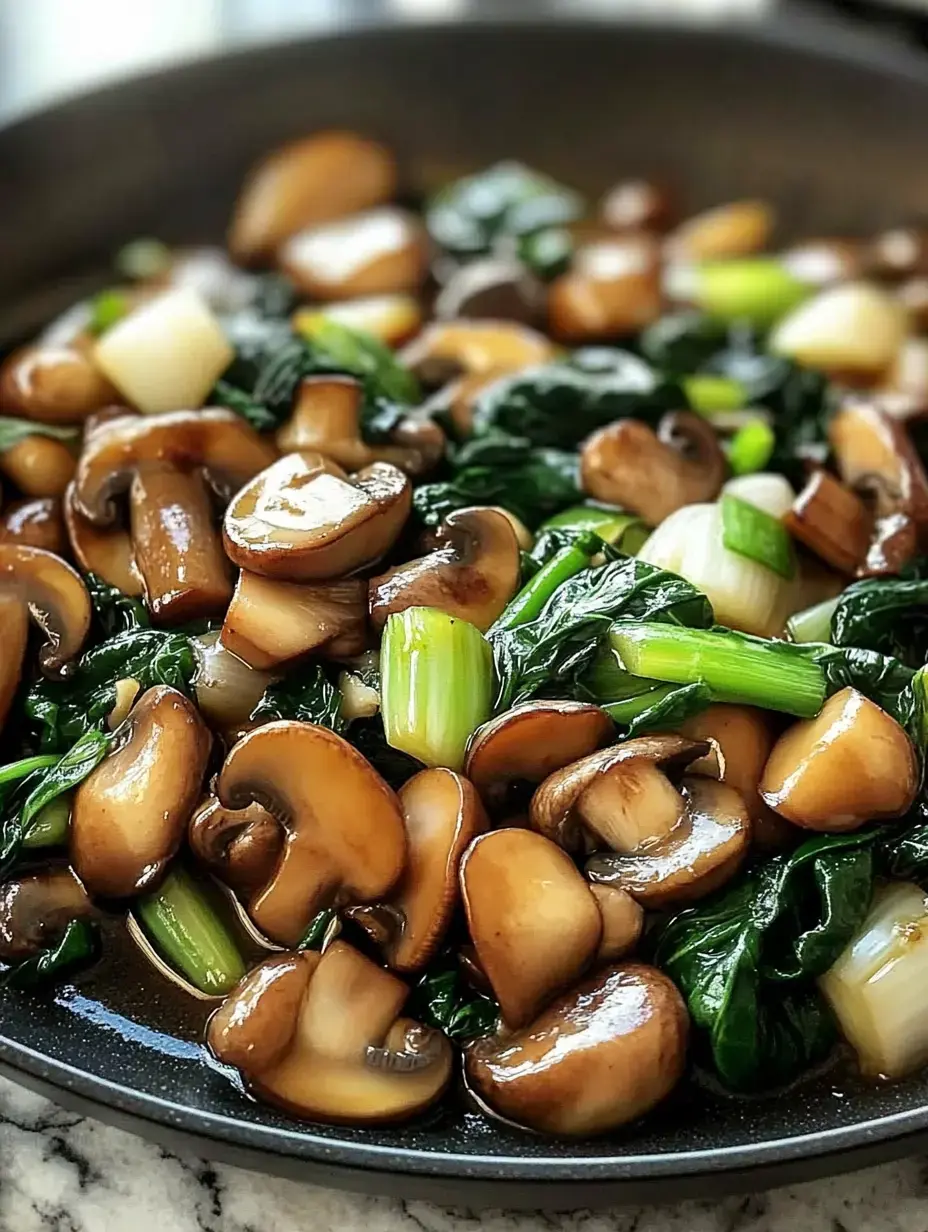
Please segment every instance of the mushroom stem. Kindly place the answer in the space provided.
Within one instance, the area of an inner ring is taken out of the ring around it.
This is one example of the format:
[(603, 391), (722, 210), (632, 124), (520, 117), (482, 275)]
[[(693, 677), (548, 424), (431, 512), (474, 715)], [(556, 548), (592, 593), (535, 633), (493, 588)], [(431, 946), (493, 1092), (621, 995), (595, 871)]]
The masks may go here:
[(2, 729), (20, 681), (28, 634), (28, 622), (27, 609), (16, 594), (0, 591), (0, 644), (3, 648), (3, 653), (0, 657), (0, 732)]

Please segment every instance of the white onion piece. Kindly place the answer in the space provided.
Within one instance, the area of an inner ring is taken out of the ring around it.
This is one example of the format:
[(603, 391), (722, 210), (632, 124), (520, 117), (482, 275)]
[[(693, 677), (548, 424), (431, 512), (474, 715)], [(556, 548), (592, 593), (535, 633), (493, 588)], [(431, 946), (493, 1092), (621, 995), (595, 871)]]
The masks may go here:
[(200, 295), (189, 287), (168, 291), (145, 303), (109, 329), (95, 346), (94, 358), (97, 365), (124, 396), (144, 414), (199, 408), (217, 379), (234, 358), (234, 353), (216, 318)]
[(877, 375), (893, 362), (903, 342), (906, 331), (905, 315), (900, 305), (884, 291), (867, 283), (855, 282), (829, 288), (797, 307), (778, 324), (769, 339), (769, 350), (787, 356), (804, 365), (829, 372)]
[(341, 717), (349, 721), (360, 718), (372, 717), (378, 713), (380, 708), (380, 695), (379, 691), (363, 681), (361, 677), (350, 671), (344, 671), (339, 674), (338, 687), (342, 695), (340, 710)]
[(725, 483), (723, 491), (748, 503), (778, 519), (782, 519), (792, 506), (796, 494), (787, 479), (779, 474), (759, 472), (758, 473), (738, 476)]
[(232, 728), (246, 722), (269, 684), (275, 679), (273, 674), (253, 669), (226, 649), (219, 640), (219, 631), (191, 638), (191, 643), (197, 658), (197, 670), (193, 681), (198, 706), (207, 720), (219, 727)]
[(729, 550), (723, 546), (721, 513), (717, 504), (696, 504), (681, 508), (664, 520), (648, 539), (638, 554), (638, 559), (681, 575), (710, 599), (718, 622), (731, 628), (764, 636), (775, 636), (782, 632), (793, 605), (793, 585), (765, 566)]
[(872, 1077), (900, 1078), (928, 1062), (928, 901), (924, 892), (912, 883), (892, 883), (879, 893), (858, 932), (830, 970), (820, 979), (820, 988), (836, 1016), (844, 1035), (856, 1050), (862, 1071)]

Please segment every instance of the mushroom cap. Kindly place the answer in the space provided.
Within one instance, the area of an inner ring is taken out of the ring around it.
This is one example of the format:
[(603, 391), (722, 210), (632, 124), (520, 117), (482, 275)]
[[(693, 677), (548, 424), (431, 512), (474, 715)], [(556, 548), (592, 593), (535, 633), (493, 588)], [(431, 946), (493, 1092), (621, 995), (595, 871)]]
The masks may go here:
[(596, 958), (597, 963), (615, 962), (633, 952), (642, 934), (644, 926), (644, 912), (642, 906), (625, 890), (618, 886), (594, 883), (590, 885), (591, 892), (598, 905), (602, 919), (603, 930)]
[(359, 472), (350, 481), (329, 472), (318, 455), (310, 461), (292, 453), (258, 475), (240, 491), (227, 508), (224, 525), (224, 541), (228, 556), (242, 568), (267, 577), (296, 581), (341, 577), (381, 557), (399, 535), (411, 510), (411, 485), (402, 471), (388, 463), (375, 463)]
[(60, 500), (54, 498), (38, 498), (13, 502), (4, 509), (0, 523), (0, 543), (17, 543), (39, 548), (61, 555), (67, 550), (64, 525), (62, 520)]
[(512, 1029), (526, 1025), (549, 999), (577, 979), (594, 959), (604, 930), (600, 910), (587, 885), (569, 857), (552, 842), (528, 829), (513, 828), (496, 830), (476, 838), (464, 854), (460, 871), (461, 889), (469, 930), (481, 965), (500, 1004), (504, 1020)]
[(19, 686), (28, 638), (28, 613), (18, 594), (0, 589), (0, 643), (3, 647), (3, 654), (0, 658), (0, 734)]
[(247, 975), (209, 1022), (208, 1043), (219, 1061), (239, 1067), (251, 1091), (298, 1116), (327, 1122), (371, 1124), (406, 1119), (436, 1101), (451, 1079), (453, 1053), (446, 1037), (398, 1015), (409, 993), (406, 985), (342, 941), (335, 941), (321, 954), (305, 952), (271, 958)]
[(338, 658), (360, 654), (367, 648), (367, 582), (363, 579), (345, 578), (330, 582), (310, 584), (275, 581), (242, 569), (222, 626), (222, 642), (226, 649), (254, 669), (266, 671), (312, 652)]
[(555, 358), (556, 348), (542, 333), (512, 321), (459, 319), (452, 321), (436, 321), (425, 328), (399, 355), (400, 362), (428, 385), (439, 385), (462, 372), (473, 374), (501, 370), (509, 372), (547, 363)]
[(0, 453), (0, 472), (13, 483), (23, 496), (40, 497), (54, 497), (63, 495), (75, 472), (77, 463), (76, 453), (65, 442), (41, 434), (32, 434), (22, 438)]
[(466, 1052), (465, 1071), (471, 1089), (495, 1111), (511, 1121), (542, 1132), (574, 1136), (603, 1133), (640, 1117), (667, 1096), (682, 1076), (686, 1054), (689, 1018), (683, 1000), (672, 982), (655, 968), (634, 963), (604, 968), (552, 1003), (533, 1021), (515, 1033), (482, 1039)]
[(683, 779), (681, 790), (687, 808), (677, 824), (660, 842), (626, 853), (606, 853), (593, 856), (586, 863), (587, 874), (594, 882), (621, 887), (646, 906), (655, 908), (693, 901), (710, 893), (731, 878), (747, 854), (751, 831), (748, 813), (740, 794), (726, 784), (695, 776), (689, 776)]
[(25, 347), (9, 355), (0, 368), (0, 413), (12, 414), (43, 423), (62, 424), (80, 423), (89, 415), (116, 399), (116, 391), (87, 355), (75, 348), (55, 345), (39, 345)]
[(77, 468), (72, 498), (79, 512), (97, 526), (110, 526), (118, 514), (113, 499), (128, 489), (138, 466), (161, 461), (184, 471), (202, 467), (214, 485), (234, 492), (272, 462), (277, 452), (240, 416), (231, 411), (213, 408), (200, 411), (178, 411), (142, 416), (128, 415), (107, 421), (88, 437)]
[(660, 245), (654, 237), (642, 234), (602, 238), (577, 249), (570, 269), (551, 283), (548, 295), (548, 319), (552, 334), (567, 343), (597, 342), (636, 333), (658, 318), (664, 303), (661, 282)]
[(89, 630), (92, 611), (89, 595), (80, 575), (60, 557), (45, 550), (18, 543), (0, 543), (0, 592), (13, 596), (27, 609), (45, 637), (46, 644), (40, 653), (40, 663), (44, 674), (52, 676), (60, 673), (66, 664), (78, 654)]
[(380, 630), (390, 615), (417, 606), (436, 608), (470, 623), (483, 632), (497, 619), (518, 589), (521, 575), (520, 552), (515, 532), (505, 516), (489, 508), (474, 507), (457, 510), (448, 515), (433, 536), (434, 549), (426, 556), (395, 567), (369, 581), (371, 621)]
[(701, 261), (747, 255), (763, 250), (767, 244), (775, 223), (775, 216), (769, 204), (761, 200), (744, 199), (720, 205), (692, 216), (675, 229), (667, 239), (666, 252), (671, 258), (692, 261)]
[(92, 914), (93, 907), (81, 883), (69, 867), (53, 867), (34, 874), (15, 878), (0, 885), (0, 962), (15, 963), (31, 957), (57, 940), (71, 921)]
[(270, 880), (255, 894), (248, 907), (252, 919), (262, 933), (283, 945), (297, 945), (318, 910), (337, 901), (352, 903), (376, 901), (386, 896), (401, 876), (406, 858), (406, 842), (402, 811), (394, 793), (353, 746), (325, 727), (289, 720), (268, 723), (248, 733), (230, 750), (216, 784), (216, 796), (227, 809), (240, 809), (257, 801), (278, 819), (288, 834)]
[(490, 720), (475, 731), (469, 743), (463, 773), (470, 779), (488, 808), (495, 809), (505, 805), (510, 786), (515, 782), (539, 783), (555, 771), (591, 753), (614, 737), (614, 724), (605, 711), (594, 705), (575, 701), (537, 700), (520, 704)]
[(222, 881), (238, 893), (248, 896), (267, 883), (278, 861), (285, 835), (281, 824), (258, 803), (254, 802), (239, 810), (226, 809), (215, 797), (207, 797), (192, 815), (188, 829), (188, 841), (193, 854)]
[(105, 582), (129, 596), (142, 596), (143, 584), (134, 555), (131, 539), (127, 530), (115, 525), (104, 529), (91, 523), (76, 507), (73, 482), (66, 491), (62, 505), (64, 520), (72, 555), (83, 572), (95, 574)]
[(854, 830), (869, 820), (901, 816), (911, 807), (919, 786), (919, 764), (911, 741), (897, 721), (858, 691), (848, 686), (829, 698), (816, 718), (797, 722), (784, 732), (772, 749), (760, 783), (760, 795), (768, 805), (790, 821), (805, 828), (827, 832)]
[(181, 693), (165, 685), (148, 689), (132, 709), (125, 725), (125, 740), (95, 768), (76, 790), (71, 813), (70, 845), (73, 868), (91, 893), (107, 898), (126, 898), (152, 886), (161, 876), (182, 842), (190, 815), (200, 797), (211, 746), (211, 736), (195, 706)]
[(411, 777), (398, 793), (405, 824), (408, 852), (404, 872), (389, 900), (389, 908), (398, 920), (398, 928), (386, 946), (386, 957), (390, 967), (401, 972), (414, 972), (425, 966), (434, 955), (444, 936), (458, 902), (459, 890), (458, 874), (462, 855), (473, 839), (488, 828), (489, 823), (478, 795), (469, 780), (446, 768), (430, 768)]
[(259, 162), (248, 177), (238, 199), (227, 240), (234, 259), (248, 263), (270, 256), (280, 244), (300, 229), (348, 215), (391, 199), (397, 186), (397, 168), (392, 155), (383, 145), (349, 131), (327, 130), (279, 148)]
[(619, 420), (593, 433), (581, 449), (581, 482), (586, 494), (636, 513), (654, 527), (682, 506), (714, 500), (721, 488), (726, 472), (726, 462), (712, 426), (692, 412), (680, 411), (663, 416), (657, 434), (642, 421), (629, 418)]

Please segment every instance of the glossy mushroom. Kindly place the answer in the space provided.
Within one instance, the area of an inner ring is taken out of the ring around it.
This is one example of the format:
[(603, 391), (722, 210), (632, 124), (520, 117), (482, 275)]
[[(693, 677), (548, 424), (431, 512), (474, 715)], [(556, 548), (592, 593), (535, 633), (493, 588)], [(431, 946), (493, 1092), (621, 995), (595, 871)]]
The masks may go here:
[(657, 319), (663, 306), (659, 243), (650, 236), (639, 235), (598, 241), (578, 247), (570, 269), (551, 284), (548, 297), (548, 324), (553, 335), (566, 343), (575, 344), (613, 339), (636, 333)]
[(491, 1109), (511, 1122), (545, 1133), (574, 1136), (603, 1133), (639, 1118), (666, 1097), (682, 1077), (686, 1056), (689, 1020), (684, 1002), (672, 982), (657, 969), (635, 963), (605, 968), (553, 1002), (534, 1020), (515, 1032), (479, 1040), (466, 1051), (465, 1070), (470, 1089)]
[(901, 816), (912, 806), (919, 784), (919, 766), (911, 741), (896, 720), (855, 689), (848, 687), (830, 697), (816, 718), (795, 723), (778, 740), (770, 754), (760, 785), (760, 795), (772, 809), (795, 824), (816, 831), (837, 832), (857, 829), (867, 821)]
[(389, 616), (413, 606), (432, 607), (469, 622), (482, 631), (487, 630), (519, 589), (521, 571), (519, 544), (507, 518), (491, 509), (474, 507), (456, 510), (447, 517), (433, 536), (434, 549), (426, 556), (395, 567), (371, 579), (369, 585), (371, 619), (375, 628), (381, 629)]
[(641, 179), (626, 179), (618, 182), (605, 193), (600, 202), (599, 215), (606, 226), (612, 230), (622, 232), (662, 232), (672, 222), (675, 211), (672, 195), (665, 186), (653, 180)]
[(765, 202), (757, 200), (742, 200), (728, 203), (708, 210), (686, 220), (667, 238), (667, 251), (675, 260), (702, 261), (749, 255), (765, 248), (771, 235), (775, 220), (770, 206)]
[(443, 1092), (452, 1074), (452, 1052), (446, 1036), (400, 1015), (409, 990), (405, 984), (342, 941), (335, 941), (322, 954), (307, 952), (271, 957), (247, 975), (209, 1022), (208, 1043), (217, 1059), (240, 1070), (249, 1089), (294, 1115), (320, 1122), (374, 1124), (407, 1119), (432, 1104)]
[(846, 575), (854, 576), (865, 560), (869, 547), (873, 521), (870, 511), (859, 497), (824, 470), (818, 470), (807, 482), (783, 520), (787, 531), (833, 568)]
[(368, 593), (366, 580), (350, 578), (312, 584), (277, 581), (243, 570), (240, 574), (222, 626), (222, 644), (227, 650), (253, 668), (264, 672), (300, 658), (311, 652), (337, 658), (359, 655), (367, 646)]
[(278, 252), (278, 265), (302, 294), (314, 300), (335, 300), (417, 290), (427, 275), (428, 245), (422, 226), (414, 215), (393, 205), (380, 207), (299, 231), (282, 244)]
[(521, 783), (537, 785), (555, 771), (584, 757), (614, 738), (615, 728), (609, 716), (597, 706), (576, 701), (536, 700), (517, 705), (478, 728), (469, 743), (463, 772), (476, 788), (488, 809), (495, 813), (505, 808), (513, 787)]
[(640, 940), (644, 929), (644, 910), (634, 897), (621, 887), (603, 884), (591, 884), (590, 889), (599, 909), (602, 920), (602, 932), (596, 956), (596, 963), (614, 962), (632, 953)]
[(84, 516), (75, 505), (73, 483), (66, 491), (62, 504), (63, 516), (72, 555), (83, 572), (95, 574), (105, 582), (129, 596), (142, 596), (144, 584), (136, 562), (131, 538), (127, 530), (118, 525), (102, 528), (95, 525)]
[(49, 345), (37, 345), (23, 348), (10, 354), (0, 368), (0, 413), (51, 424), (79, 424), (94, 412), (116, 400), (116, 391), (87, 354), (75, 348)]
[(60, 555), (66, 551), (67, 544), (60, 503), (56, 498), (40, 498), (13, 502), (5, 508), (0, 519), (0, 543), (17, 543), (42, 549)]
[(393, 348), (401, 346), (422, 329), (423, 317), (422, 307), (416, 298), (407, 294), (388, 294), (336, 302), (320, 306), (298, 308), (291, 318), (291, 324), (295, 333), (312, 338), (322, 322), (331, 321), (371, 335)]
[(13, 483), (24, 496), (38, 498), (61, 497), (73, 477), (77, 464), (76, 454), (63, 441), (41, 434), (33, 434), (22, 438), (0, 453), (0, 473)]
[(458, 319), (453, 321), (437, 322), (430, 325), (400, 353), (399, 360), (426, 384), (437, 386), (461, 374), (481, 374), (496, 371), (512, 372), (549, 362), (555, 358), (555, 347), (543, 334), (521, 324), (504, 320), (478, 320)]
[(405, 474), (390, 463), (374, 463), (348, 479), (332, 473), (322, 456), (290, 454), (265, 470), (239, 492), (227, 509), (224, 524), (224, 541), (228, 556), (245, 570), (281, 580), (306, 581), (344, 576), (380, 558), (399, 536), (411, 509), (411, 486)]
[(214, 797), (209, 797), (196, 809), (189, 821), (188, 840), (192, 851), (199, 861), (235, 892), (247, 898), (268, 881), (279, 858), (285, 835), (284, 829), (276, 819), (258, 803), (253, 802), (240, 810), (227, 809)]
[(183, 694), (168, 686), (157, 686), (144, 693), (128, 715), (124, 739), (76, 789), (71, 813), (70, 846), (73, 867), (91, 894), (117, 899), (129, 897), (157, 882), (181, 844), (189, 818), (201, 794), (212, 737), (195, 707)]
[(398, 175), (393, 157), (383, 145), (348, 131), (330, 130), (283, 146), (262, 160), (252, 171), (239, 196), (229, 234), (229, 246), (234, 258), (247, 264), (270, 256), (282, 242), (302, 228), (330, 221), (379, 204), (394, 195)]
[(480, 963), (493, 989), (507, 1025), (516, 1029), (528, 1023), (549, 999), (579, 978), (597, 954), (604, 927), (598, 904), (570, 858), (552, 842), (531, 830), (511, 828), (493, 831), (477, 838), (464, 854), (460, 871), (461, 890), (470, 934)]
[(92, 916), (93, 907), (85, 890), (69, 867), (52, 867), (36, 873), (13, 878), (0, 885), (0, 961), (13, 964), (32, 957), (56, 942), (72, 920)]
[(691, 412), (675, 412), (662, 417), (657, 433), (641, 421), (629, 418), (620, 420), (593, 433), (581, 449), (581, 480), (584, 491), (589, 495), (637, 514), (650, 524), (655, 526), (682, 506), (714, 500), (721, 488), (726, 472), (726, 462), (712, 426)]
[(245, 735), (229, 752), (216, 784), (216, 796), (226, 809), (242, 809), (257, 801), (283, 825), (287, 836), (271, 878), (249, 900), (249, 914), (260, 931), (282, 945), (297, 945), (318, 910), (337, 903), (354, 904), (380, 900), (389, 894), (404, 869), (407, 845), (402, 813), (396, 796), (354, 747), (327, 728), (289, 720), (266, 724)]

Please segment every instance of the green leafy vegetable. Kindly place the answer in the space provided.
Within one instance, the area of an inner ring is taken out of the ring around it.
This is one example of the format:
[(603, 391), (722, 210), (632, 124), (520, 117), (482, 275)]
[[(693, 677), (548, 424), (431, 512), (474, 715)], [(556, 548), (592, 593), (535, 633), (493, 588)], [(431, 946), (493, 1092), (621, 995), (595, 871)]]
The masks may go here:
[(831, 621), (832, 640), (835, 646), (862, 648), (893, 656), (912, 668), (922, 665), (928, 658), (928, 560), (921, 560), (906, 566), (897, 577), (871, 578), (851, 583), (838, 598)]
[(100, 292), (90, 300), (90, 317), (87, 328), (94, 336), (100, 336), (125, 317), (130, 310), (130, 300), (126, 293), (117, 289), (108, 289)]
[(724, 547), (766, 567), (787, 580), (791, 580), (795, 573), (795, 560), (789, 535), (781, 521), (754, 505), (728, 493), (723, 493), (720, 499)]
[(591, 666), (578, 681), (581, 695), (602, 706), (618, 726), (624, 728), (627, 737), (655, 730), (673, 730), (686, 720), (707, 707), (712, 702), (712, 693), (707, 685), (699, 681), (688, 684), (674, 684), (631, 674), (623, 668), (614, 650), (608, 644), (601, 645)]
[(383, 398), (406, 406), (417, 404), (422, 396), (418, 380), (412, 372), (401, 364), (390, 348), (371, 334), (350, 327), (321, 315), (314, 323), (309, 338), (315, 370), (347, 373), (358, 377), (365, 385), (369, 399)]
[(760, 864), (719, 895), (679, 914), (659, 930), (654, 960), (678, 985), (722, 1082), (738, 1090), (753, 1090), (782, 1084), (827, 1054), (834, 1038), (834, 1027), (812, 982), (834, 962), (867, 914), (872, 894), (876, 829), (849, 834), (815, 836), (789, 855), (780, 855)]
[(84, 579), (91, 601), (96, 621), (104, 636), (109, 637), (119, 633), (150, 627), (150, 617), (144, 604), (139, 598), (126, 595), (117, 588), (110, 585), (94, 574), (88, 574)]
[(557, 277), (568, 269), (573, 255), (574, 247), (573, 238), (569, 230), (563, 227), (549, 227), (519, 238), (517, 245), (517, 253), (520, 260), (535, 274), (540, 278), (547, 281)]
[(546, 532), (540, 543), (540, 550), (536, 557), (537, 542), (528, 558), (539, 566), (510, 602), (491, 628), (491, 632), (499, 632), (517, 627), (535, 619), (558, 587), (569, 578), (589, 567), (596, 553), (608, 547), (595, 533), (583, 530), (571, 531), (554, 530)]
[(4, 453), (29, 436), (44, 436), (66, 442), (75, 441), (80, 433), (78, 428), (47, 424), (32, 420), (0, 416), (0, 454)]
[(60, 940), (53, 946), (30, 958), (23, 961), (0, 974), (0, 987), (31, 990), (39, 988), (88, 963), (95, 957), (96, 949), (95, 933), (93, 927), (87, 920), (75, 919), (68, 924)]
[(325, 726), (340, 734), (345, 731), (347, 724), (340, 714), (341, 694), (325, 673), (319, 664), (310, 664), (290, 672), (285, 679), (268, 685), (263, 695), (250, 716), (254, 720), (270, 721), (280, 719), (296, 720)]
[(447, 950), (436, 958), (413, 987), (408, 1004), (408, 1014), (424, 1024), (443, 1031), (450, 1039), (462, 1042), (488, 1034), (495, 1029), (499, 1015), (499, 1007), (493, 999), (475, 991), (467, 983), (453, 951)]
[(724, 324), (697, 310), (686, 310), (664, 315), (643, 331), (638, 341), (642, 355), (657, 368), (681, 378), (699, 372), (712, 356), (724, 347), (729, 332)]
[(338, 916), (338, 908), (330, 907), (319, 911), (313, 919), (297, 947), (298, 950), (317, 950), (321, 949), (330, 928)]

